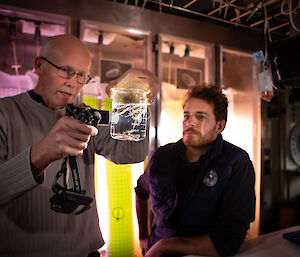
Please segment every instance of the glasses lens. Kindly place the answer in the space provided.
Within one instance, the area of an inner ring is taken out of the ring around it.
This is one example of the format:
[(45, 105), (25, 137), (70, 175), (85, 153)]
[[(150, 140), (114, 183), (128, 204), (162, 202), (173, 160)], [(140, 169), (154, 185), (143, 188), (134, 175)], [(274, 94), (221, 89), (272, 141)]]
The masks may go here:
[(59, 77), (67, 79), (71, 79), (74, 75), (76, 75), (77, 81), (80, 84), (88, 84), (91, 79), (91, 77), (89, 75), (85, 76), (80, 74), (74, 73), (76, 72), (71, 72), (62, 67), (58, 69), (57, 68), (57, 73)]
[(61, 69), (57, 69), (57, 73), (59, 77), (67, 79), (71, 79), (69, 78), (73, 77), (74, 74), (69, 74), (69, 72), (63, 68), (59, 68)]
[(77, 74), (77, 82), (80, 84), (84, 84), (85, 80), (86, 77), (82, 75)]

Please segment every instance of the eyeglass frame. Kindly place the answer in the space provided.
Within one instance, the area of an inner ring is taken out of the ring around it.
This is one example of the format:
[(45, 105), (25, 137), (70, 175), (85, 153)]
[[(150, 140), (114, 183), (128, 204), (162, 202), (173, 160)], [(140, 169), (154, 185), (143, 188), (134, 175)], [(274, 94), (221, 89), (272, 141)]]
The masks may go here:
[(61, 67), (55, 64), (46, 58), (42, 56), (40, 56), (40, 58), (53, 66), (58, 70), (62, 70), (64, 72), (69, 76), (67, 77), (62, 77), (58, 75), (59, 77), (64, 78), (69, 80), (70, 79), (75, 75), (76, 75), (77, 81), (77, 83), (84, 85), (84, 84), (88, 84), (91, 80), (92, 78), (87, 73), (86, 78), (86, 79), (84, 83), (79, 82), (78, 77), (79, 76), (81, 75), (75, 72), (74, 71), (70, 73), (70, 72), (64, 70), (63, 67)]

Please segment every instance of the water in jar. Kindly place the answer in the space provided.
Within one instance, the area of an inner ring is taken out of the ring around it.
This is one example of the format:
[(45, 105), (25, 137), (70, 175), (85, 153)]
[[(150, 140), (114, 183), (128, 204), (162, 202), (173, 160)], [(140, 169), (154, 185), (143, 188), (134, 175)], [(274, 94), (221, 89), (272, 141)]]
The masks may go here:
[(127, 89), (119, 88), (117, 89), (112, 89), (113, 95), (112, 102), (111, 125), (110, 132), (112, 138), (120, 140), (135, 141), (140, 141), (146, 137), (147, 129), (147, 102), (146, 95), (145, 91), (138, 89)]

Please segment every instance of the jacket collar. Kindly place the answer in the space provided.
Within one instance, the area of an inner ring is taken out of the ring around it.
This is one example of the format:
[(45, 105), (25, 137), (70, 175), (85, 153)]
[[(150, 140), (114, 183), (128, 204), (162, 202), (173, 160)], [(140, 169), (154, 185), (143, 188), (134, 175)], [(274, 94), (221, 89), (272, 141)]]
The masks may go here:
[(31, 98), (37, 102), (42, 104), (42, 105), (46, 106), (46, 105), (42, 97), (43, 96), (41, 96), (37, 94), (32, 90), (28, 91), (28, 92)]

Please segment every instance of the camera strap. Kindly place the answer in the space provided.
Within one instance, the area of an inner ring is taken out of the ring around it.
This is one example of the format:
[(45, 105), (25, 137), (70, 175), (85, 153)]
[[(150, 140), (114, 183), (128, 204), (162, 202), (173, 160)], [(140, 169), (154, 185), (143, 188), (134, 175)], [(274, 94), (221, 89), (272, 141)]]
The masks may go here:
[[(81, 186), (80, 179), (78, 171), (78, 168), (75, 156), (69, 156), (64, 158), (61, 168), (61, 170), (57, 173), (55, 178), (53, 184), (52, 188), (54, 192), (59, 192), (57, 191), (65, 190), (72, 191), (78, 193), (85, 193), (81, 191)], [(70, 189), (68, 171), (67, 161), (68, 163), (70, 168), (72, 179), (73, 184), (73, 188)], [(59, 185), (57, 182), (58, 180), (62, 175), (63, 177), (63, 184), (64, 186)]]
[[(85, 195), (86, 191), (81, 189), (80, 179), (79, 175), (78, 168), (75, 156), (69, 156), (64, 158), (60, 171), (56, 175), (52, 186), (52, 190), (55, 194), (50, 198), (51, 208), (57, 212), (68, 213), (66, 214), (73, 213), (78, 214), (82, 213), (89, 208), (93, 201), (93, 198)], [(71, 104), (66, 105), (66, 115), (73, 117), (83, 123), (97, 127), (99, 125), (109, 125), (109, 112), (99, 110), (86, 106), (83, 108), (78, 107)], [(59, 178), (63, 176), (63, 186), (58, 183)], [(72, 185), (70, 185), (70, 178), (69, 180), (70, 174), (72, 177)]]
[(74, 156), (69, 156), (68, 158), (71, 171), (73, 182), (73, 191), (78, 193), (82, 193), (81, 191), (81, 187), (79, 175), (76, 159), (76, 157)]
[[(68, 213), (66, 214), (73, 213), (78, 214), (82, 213), (89, 208), (92, 202), (93, 202), (93, 198), (85, 195), (85, 191), (81, 189), (80, 179), (79, 175), (78, 168), (75, 156), (69, 156), (64, 158), (61, 168), (56, 175), (53, 182), (52, 189), (55, 194), (50, 199), (51, 204), (51, 208), (57, 212)], [(69, 175), (73, 176), (72, 177), (72, 182), (73, 184), (70, 188), (69, 181)], [(58, 179), (63, 177), (63, 186), (58, 183)], [(68, 171), (68, 165), (70, 171)]]

